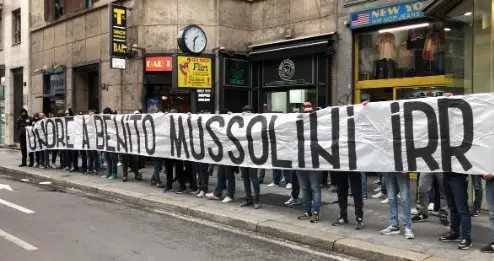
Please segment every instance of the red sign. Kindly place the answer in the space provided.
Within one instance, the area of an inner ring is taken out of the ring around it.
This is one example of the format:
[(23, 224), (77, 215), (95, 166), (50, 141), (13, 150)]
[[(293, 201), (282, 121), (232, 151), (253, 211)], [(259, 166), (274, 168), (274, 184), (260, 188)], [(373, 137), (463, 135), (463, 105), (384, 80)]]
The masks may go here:
[(146, 63), (145, 70), (148, 72), (158, 72), (163, 71), (168, 72), (172, 71), (173, 68), (172, 63), (172, 57), (170, 56), (158, 56), (156, 57), (146, 57)]

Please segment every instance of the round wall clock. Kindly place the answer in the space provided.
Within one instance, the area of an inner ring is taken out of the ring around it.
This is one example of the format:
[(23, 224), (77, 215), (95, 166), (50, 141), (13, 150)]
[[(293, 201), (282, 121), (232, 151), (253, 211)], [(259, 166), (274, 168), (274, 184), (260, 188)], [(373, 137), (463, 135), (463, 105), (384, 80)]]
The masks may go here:
[(203, 52), (206, 48), (207, 44), (207, 38), (205, 33), (203, 29), (196, 25), (188, 25), (178, 33), (177, 40), (179, 48), (185, 53), (199, 54)]

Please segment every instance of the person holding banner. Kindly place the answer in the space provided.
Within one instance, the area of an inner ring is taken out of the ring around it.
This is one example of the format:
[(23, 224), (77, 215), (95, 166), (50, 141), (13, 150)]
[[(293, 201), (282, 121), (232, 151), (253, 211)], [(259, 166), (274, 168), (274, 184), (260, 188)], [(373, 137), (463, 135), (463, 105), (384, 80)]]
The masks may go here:
[(492, 235), (491, 238), (492, 242), (487, 245), (481, 248), (481, 252), (486, 253), (494, 253), (494, 174), (486, 174), (482, 176), (485, 181), (486, 179), (486, 195), (487, 201), (489, 204), (489, 211), (491, 227), (491, 231)]
[[(63, 170), (71, 172), (75, 172), (79, 170), (78, 165), (78, 161), (79, 151), (77, 150), (65, 150), (66, 154), (65, 158), (66, 162), (66, 168)], [(65, 117), (73, 117), (74, 115), (72, 108), (67, 108), (65, 112)]]
[(27, 157), (28, 155), (27, 150), (27, 146), (26, 127), (30, 127), (32, 122), (32, 118), (31, 117), (30, 118), (26, 109), (22, 108), (20, 111), (20, 115), (21, 115), (16, 121), (16, 128), (18, 132), (21, 150), (22, 158), (21, 165), (20, 163), (19, 167), (23, 167), (27, 166)]
[(348, 204), (349, 188), (352, 194), (355, 207), (355, 211), (356, 221), (355, 229), (359, 230), (364, 228), (363, 215), (363, 196), (361, 174), (360, 172), (334, 172), (335, 183), (337, 187), (338, 202), (340, 210), (340, 214), (338, 219), (331, 224), (334, 226), (339, 226), (344, 225), (349, 223), (347, 211)]
[[(117, 178), (117, 172), (118, 154), (113, 152), (104, 152), (105, 160), (107, 163), (107, 170), (108, 168), (107, 174), (102, 176), (103, 178), (107, 178), (108, 179), (113, 180)], [(103, 111), (103, 114), (113, 114), (113, 112), (110, 107), (106, 107)]]

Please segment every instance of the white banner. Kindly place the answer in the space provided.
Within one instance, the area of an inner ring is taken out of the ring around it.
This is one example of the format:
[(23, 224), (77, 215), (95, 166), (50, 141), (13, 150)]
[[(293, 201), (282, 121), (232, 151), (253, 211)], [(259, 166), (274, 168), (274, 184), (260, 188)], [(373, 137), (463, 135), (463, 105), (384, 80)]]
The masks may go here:
[(254, 114), (208, 115), (160, 114), (110, 115), (80, 116), (44, 119), (27, 131), (28, 152), (50, 149), (96, 150), (111, 152), (136, 154), (146, 156), (187, 160), (198, 162), (260, 168), (276, 168), (382, 172), (405, 171), (433, 172), (452, 171), (460, 173), (481, 174), (494, 172), (494, 93), (465, 96), (371, 103), (366, 106), (359, 105), (327, 108), (311, 114)]

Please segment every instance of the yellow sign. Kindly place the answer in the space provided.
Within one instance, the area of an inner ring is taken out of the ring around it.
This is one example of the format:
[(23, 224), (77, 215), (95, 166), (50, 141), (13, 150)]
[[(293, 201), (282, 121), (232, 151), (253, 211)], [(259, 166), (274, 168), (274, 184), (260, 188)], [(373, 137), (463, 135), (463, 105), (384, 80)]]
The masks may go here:
[(177, 59), (178, 68), (177, 72), (178, 76), (177, 82), (179, 88), (212, 88), (212, 65), (211, 58), (204, 57), (182, 56), (178, 56)]

